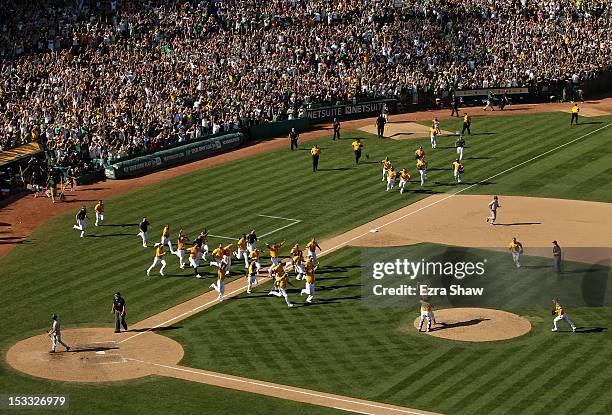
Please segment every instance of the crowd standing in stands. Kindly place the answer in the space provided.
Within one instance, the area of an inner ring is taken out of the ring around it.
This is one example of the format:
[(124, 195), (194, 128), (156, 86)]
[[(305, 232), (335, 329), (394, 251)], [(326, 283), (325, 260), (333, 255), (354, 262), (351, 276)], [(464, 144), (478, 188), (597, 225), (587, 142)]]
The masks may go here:
[(53, 165), (89, 170), (94, 165), (158, 149), (168, 145), (257, 124), (305, 116), (305, 110), (317, 106), (386, 97), (405, 97), (423, 90), (437, 94), (458, 89), (541, 85), (567, 79), (576, 84), (607, 69), (612, 50), (610, 2), (606, 0), (335, 0), (240, 0), (31, 0), (27, 2), (0, 1), (0, 151), (32, 141), (40, 142)]

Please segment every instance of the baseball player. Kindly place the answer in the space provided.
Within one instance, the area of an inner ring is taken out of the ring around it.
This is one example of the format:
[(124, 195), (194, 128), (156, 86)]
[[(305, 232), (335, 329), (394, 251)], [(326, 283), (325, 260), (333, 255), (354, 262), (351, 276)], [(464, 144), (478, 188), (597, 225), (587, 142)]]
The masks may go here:
[(225, 272), (227, 276), (230, 273), (231, 263), (233, 252), (233, 244), (229, 244), (224, 247), (223, 248), (223, 257), (222, 262), (225, 263)]
[(175, 253), (179, 259), (179, 263), (180, 269), (184, 269), (185, 267), (185, 255), (187, 252), (186, 248), (186, 244), (188, 240), (188, 237), (184, 234), (182, 229), (181, 229), (178, 236), (177, 243), (177, 248), (175, 251)]
[(95, 226), (99, 226), (99, 222), (103, 221), (104, 219), (104, 205), (102, 200), (99, 200), (97, 204), (96, 204), (94, 208), (96, 220), (95, 221)]
[(210, 265), (213, 266), (220, 267), (221, 265), (221, 261), (223, 260), (224, 256), (224, 249), (221, 243), (219, 243), (217, 247), (212, 252), (212, 260), (210, 261)]
[(279, 254), (280, 248), (284, 245), (285, 241), (284, 241), (280, 243), (275, 243), (271, 245), (270, 244), (266, 242), (265, 244), (269, 251), (269, 254), (271, 259), (272, 265), (279, 265), (280, 263)]
[(52, 321), (52, 325), (51, 329), (47, 332), (52, 341), (52, 345), (50, 353), (55, 353), (57, 345), (60, 344), (67, 350), (65, 351), (70, 351), (71, 348), (67, 345), (61, 340), (61, 332), (60, 323), (56, 314), (52, 313), (51, 317)]
[(209, 252), (208, 242), (207, 235), (208, 237), (208, 232), (205, 228), (199, 235), (194, 242), (194, 245), (197, 245), (199, 248), (201, 253), (201, 257), (203, 257), (205, 261), (206, 260), (206, 256)]
[(352, 142), (351, 146), (354, 152), (355, 159), (355, 163), (358, 164), (360, 159), (362, 155), (363, 147), (363, 142), (362, 144), (359, 138), (358, 138)]
[(553, 327), (552, 332), (557, 332), (558, 330), (557, 323), (561, 320), (565, 320), (570, 326), (573, 332), (576, 332), (576, 327), (566, 314), (564, 309), (562, 305), (560, 304), (559, 299), (554, 298), (553, 301), (555, 308), (552, 312), (553, 315), (556, 315), (553, 321)]
[(493, 111), (495, 111), (493, 104), (493, 95), (491, 91), (489, 91), (487, 95), (486, 104), (483, 110), (486, 111), (488, 107), (489, 108)]
[(559, 273), (562, 272), (562, 252), (561, 248), (556, 240), (552, 242), (553, 246), (552, 250), (554, 262), (554, 266), (555, 272)]
[(403, 168), (400, 172), (398, 189), (399, 189), (400, 194), (403, 194), (406, 185), (410, 179), (411, 177), (407, 169)]
[(278, 297), (283, 297), (288, 307), (293, 307), (293, 305), (290, 301), (286, 292), (286, 288), (288, 281), (288, 275), (285, 269), (279, 265), (274, 267), (275, 269), (274, 273), (275, 277), (275, 283), (278, 291), (270, 291), (268, 295), (274, 295)]
[(256, 235), (255, 230), (251, 230), (251, 232), (247, 235), (246, 239), (247, 245), (247, 249), (249, 253), (249, 254), (256, 250), (257, 246), (257, 243), (258, 239)]
[(147, 272), (147, 276), (150, 276), (150, 273), (153, 268), (159, 263), (161, 263), (160, 273), (161, 277), (166, 275), (162, 272), (166, 266), (166, 262), (164, 258), (165, 254), (166, 254), (164, 250), (164, 245), (160, 244), (161, 243), (157, 243), (154, 245), (156, 249), (156, 253), (152, 265), (148, 268)]
[(258, 271), (257, 262), (253, 261), (250, 262), (247, 275), (247, 293), (250, 294), (251, 292), (252, 285), (257, 284), (257, 277)]
[(422, 159), (418, 159), (416, 163), (416, 167), (419, 172), (420, 178), (420, 186), (422, 187), (424, 184), (427, 177), (426, 173), (427, 167), (427, 163), (424, 158), (420, 158)]
[(309, 257), (306, 262), (304, 266), (305, 274), (306, 275), (305, 280), (305, 288), (301, 290), (300, 295), (307, 294), (308, 296), (306, 300), (307, 303), (311, 303), (314, 298), (315, 286), (315, 272), (317, 267), (314, 265), (311, 257)]
[(247, 238), (246, 234), (242, 234), (241, 238), (238, 240), (237, 245), (236, 258), (239, 259), (243, 258), (245, 264), (245, 268), (247, 268), (248, 270), (249, 264), (247, 248)]
[(170, 229), (169, 224), (165, 224), (165, 225), (162, 231), (161, 241), (161, 245), (168, 245), (171, 254), (175, 254), (174, 250), (173, 250), (171, 241), (170, 236)]
[(381, 181), (383, 181), (387, 180), (387, 175), (388, 171), (392, 164), (388, 157), (384, 157), (386, 158), (381, 161), (382, 167), (382, 177)]
[(470, 126), (471, 128), (471, 117), (466, 113), (464, 113), (463, 120), (463, 127), (461, 132), (462, 136), (467, 130), (468, 135), (471, 135)]
[(431, 148), (434, 149), (437, 147), (437, 140), (438, 130), (432, 126), (429, 129), (430, 140)]
[(387, 173), (387, 184), (386, 191), (388, 192), (392, 190), (395, 184), (397, 173), (395, 170), (395, 168), (391, 165)]
[(420, 316), (418, 328), (418, 332), (421, 332), (424, 320), (427, 319), (426, 333), (431, 330), (433, 324), (435, 324), (435, 318), (433, 310), (433, 305), (430, 298), (427, 297), (420, 300)]
[(301, 252), (301, 250), (299, 246), (299, 244), (294, 244), (291, 249), (290, 251), (289, 258), (289, 262), (292, 267), (296, 266), (295, 265), (294, 257), (299, 253), (297, 252)]
[(495, 225), (496, 215), (496, 210), (502, 206), (499, 203), (499, 199), (497, 195), (494, 195), (493, 200), (490, 202), (488, 206), (490, 211), (490, 215), (486, 218), (487, 223), (490, 223), (491, 225)]
[(461, 181), (461, 175), (463, 172), (463, 166), (460, 160), (456, 159), (452, 164), (453, 174), (455, 180), (457, 184), (462, 182)]
[[(292, 255), (291, 259), (293, 265), (293, 269), (296, 273), (296, 278), (297, 280), (301, 280), (305, 275), (304, 262), (303, 252), (298, 248)], [(309, 257), (310, 260), (313, 257)]]
[(195, 277), (199, 279), (204, 278), (203, 276), (199, 274), (198, 269), (199, 264), (203, 254), (201, 248), (196, 244), (194, 244), (189, 250), (189, 263), (192, 268), (193, 266)]
[(433, 117), (435, 118), (432, 121), (432, 126), (438, 135), (440, 134), (440, 123), (437, 117)]
[(462, 161), (465, 144), (465, 140), (463, 136), (464, 135), (460, 135), (458, 140), (457, 140), (455, 144), (456, 148), (457, 156), (460, 162), (461, 161)]
[(312, 259), (312, 260), (315, 265), (319, 265), (319, 260), (318, 262), (316, 250), (322, 251), (321, 250), (321, 248), (317, 242), (314, 236), (313, 236), (310, 242), (306, 245), (307, 250), (307, 256)]
[(422, 146), (420, 146), (415, 152), (415, 160), (424, 160), (425, 156), (425, 152)]
[(219, 293), (218, 298), (219, 302), (223, 301), (224, 293), (224, 281), (225, 277), (228, 273), (226, 268), (227, 266), (225, 262), (221, 261), (219, 268), (217, 271), (217, 281), (211, 284), (210, 287)]
[(251, 263), (255, 263), (258, 272), (260, 270), (261, 266), (260, 261), (260, 257), (262, 252), (260, 249), (256, 248), (249, 255), (249, 257), (251, 261)]
[(139, 225), (139, 231), (138, 235), (142, 238), (142, 246), (146, 248), (147, 247), (148, 235), (148, 227), (150, 226), (150, 222), (148, 221), (146, 217), (144, 217)]
[(125, 300), (121, 296), (119, 292), (114, 294), (114, 296), (111, 311), (111, 313), (115, 315), (115, 333), (119, 333), (122, 325), (126, 332), (128, 328), (125, 320), (126, 312)]
[(580, 109), (578, 103), (574, 103), (574, 104), (571, 109), (571, 119), (570, 124), (571, 126), (574, 122), (575, 120), (576, 125), (578, 125), (578, 121), (579, 113)]
[(76, 223), (73, 227), (73, 229), (81, 231), (80, 236), (81, 238), (84, 237), (85, 227), (86, 229), (87, 210), (85, 206), (82, 206), (78, 213), (77, 213), (75, 217)]
[(519, 259), (521, 253), (522, 255), (523, 251), (523, 247), (521, 243), (522, 242), (517, 241), (516, 237), (513, 237), (511, 242), (509, 243), (508, 247), (512, 255), (512, 257), (513, 261), (517, 268), (520, 268), (520, 264)]

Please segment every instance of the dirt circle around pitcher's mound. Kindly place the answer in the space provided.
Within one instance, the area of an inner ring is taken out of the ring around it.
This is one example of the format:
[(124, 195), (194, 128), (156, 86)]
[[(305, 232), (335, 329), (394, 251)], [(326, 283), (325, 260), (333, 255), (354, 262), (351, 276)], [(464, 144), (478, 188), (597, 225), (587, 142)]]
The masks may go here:
[(62, 331), (62, 341), (72, 349), (67, 352), (60, 344), (54, 353), (50, 353), (51, 339), (45, 334), (31, 337), (18, 342), (9, 349), (6, 355), (6, 360), (14, 369), (37, 377), (62, 381), (94, 382), (117, 381), (138, 378), (154, 374), (155, 366), (150, 363), (173, 365), (179, 362), (184, 354), (182, 346), (173, 340), (150, 331), (114, 333), (113, 329), (95, 328), (81, 328)]
[[(512, 313), (496, 309), (474, 308), (453, 308), (436, 310), (434, 312), (436, 323), (428, 334), (435, 337), (461, 341), (480, 342), (506, 340), (527, 334), (531, 329), (531, 321)], [(417, 317), (414, 322), (414, 327), (418, 330), (419, 318)], [(426, 321), (424, 321), (422, 330), (426, 330)]]

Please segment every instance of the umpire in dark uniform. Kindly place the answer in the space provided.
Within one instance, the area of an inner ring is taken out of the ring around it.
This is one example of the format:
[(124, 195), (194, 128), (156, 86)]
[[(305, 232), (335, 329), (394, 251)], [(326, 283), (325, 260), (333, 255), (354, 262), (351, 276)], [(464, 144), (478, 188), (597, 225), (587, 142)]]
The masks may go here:
[(337, 138), (339, 141), (340, 137), (340, 122), (336, 119), (338, 118), (334, 118), (333, 123), (333, 140), (334, 142)]
[(115, 314), (115, 333), (119, 333), (122, 325), (126, 332), (128, 329), (127, 324), (125, 320), (126, 310), (125, 300), (121, 296), (118, 291), (114, 296), (111, 312)]
[(293, 150), (295, 146), (296, 150), (298, 147), (298, 141), (299, 135), (295, 129), (295, 127), (292, 127), (291, 131), (289, 134), (291, 151), (292, 150)]
[(555, 272), (559, 273), (562, 272), (562, 252), (560, 247), (557, 241), (556, 240), (552, 242), (553, 246), (552, 253), (553, 253), (554, 265)]
[(377, 134), (379, 138), (383, 138), (384, 136), (384, 131), (386, 120), (383, 114), (381, 113), (376, 120), (377, 132)]

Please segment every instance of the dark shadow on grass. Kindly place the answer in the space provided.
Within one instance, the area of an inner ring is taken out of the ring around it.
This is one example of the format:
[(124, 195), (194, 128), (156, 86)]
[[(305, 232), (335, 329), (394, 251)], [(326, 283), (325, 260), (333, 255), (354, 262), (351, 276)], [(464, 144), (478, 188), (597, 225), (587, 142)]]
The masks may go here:
[(533, 225), (539, 225), (542, 223), (540, 222), (517, 222), (513, 223), (495, 223), (494, 226), (514, 226)]
[(437, 331), (452, 328), (459, 327), (463, 327), (475, 325), (481, 323), (481, 322), (491, 320), (488, 318), (478, 318), (474, 319), (463, 321), (452, 323), (446, 323), (440, 322), (438, 327), (434, 327), (430, 330), (432, 331)]
[(100, 227), (124, 227), (133, 226), (137, 226), (140, 224), (136, 223), (131, 223), (127, 224), (99, 224)]
[(86, 237), (97, 238), (111, 237), (122, 236), (132, 236), (135, 234), (131, 233), (116, 233), (112, 234), (96, 235), (93, 234), (87, 235), (85, 235)]
[(585, 334), (590, 333), (600, 333), (606, 331), (607, 331), (607, 327), (577, 327), (576, 332), (577, 333), (581, 333)]
[(475, 133), (471, 134), (471, 136), (486, 135), (493, 135), (497, 133), (491, 132), (483, 132), (481, 133)]
[(579, 125), (583, 125), (598, 124), (603, 124), (603, 122), (599, 121), (592, 121), (588, 122), (580, 122)]
[(316, 299), (311, 303), (305, 303), (297, 305), (297, 307), (305, 307), (317, 305), (335, 304), (340, 303), (344, 301), (357, 300), (361, 299), (361, 295), (357, 295), (353, 296), (339, 297), (324, 299)]
[(353, 169), (353, 167), (344, 167), (340, 168), (319, 168), (318, 171), (344, 171)]
[(144, 328), (140, 329), (131, 329), (126, 331), (129, 332), (148, 332), (146, 331), (155, 332), (167, 331), (172, 330), (180, 329), (184, 326), (167, 326), (165, 327)]
[(496, 159), (493, 157), (467, 157), (464, 159), (471, 160), (483, 160)]

